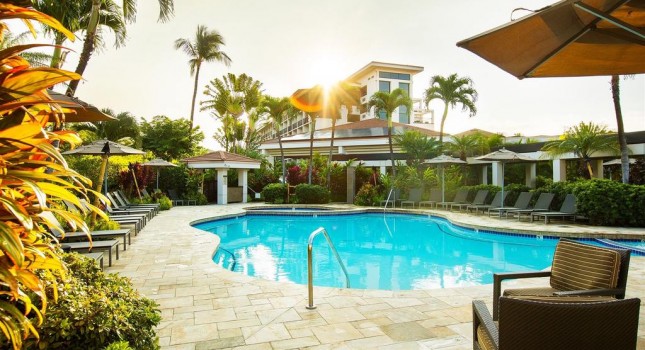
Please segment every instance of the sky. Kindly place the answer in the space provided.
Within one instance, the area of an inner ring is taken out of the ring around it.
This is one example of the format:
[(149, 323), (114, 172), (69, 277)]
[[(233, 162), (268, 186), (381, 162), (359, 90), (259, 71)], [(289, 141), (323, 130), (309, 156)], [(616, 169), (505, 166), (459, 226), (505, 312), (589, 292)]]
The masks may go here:
[[(477, 0), (440, 1), (436, 0), (330, 0), (322, 1), (300, 0), (175, 0), (175, 16), (166, 23), (157, 22), (158, 2), (154, 0), (139, 0), (137, 20), (128, 26), (128, 40), (125, 47), (115, 49), (108, 40), (104, 49), (92, 56), (75, 96), (102, 108), (110, 108), (116, 112), (129, 112), (139, 118), (150, 120), (158, 114), (174, 119), (189, 118), (194, 79), (190, 74), (187, 55), (173, 48), (175, 40), (181, 38), (193, 39), (198, 24), (217, 31), (226, 39), (222, 49), (233, 60), (229, 68), (217, 62), (203, 64), (200, 75), (198, 101), (203, 97), (201, 93), (208, 82), (227, 73), (246, 74), (262, 82), (265, 94), (276, 96), (288, 96), (297, 89), (344, 79), (372, 61), (423, 66), (425, 71), (413, 77), (412, 97), (421, 98), (433, 75), (447, 76), (453, 73), (471, 78), (479, 95), (476, 116), (470, 117), (459, 109), (449, 111), (444, 131), (452, 133), (478, 128), (511, 136), (517, 133), (527, 136), (559, 134), (582, 121), (600, 123), (615, 131), (616, 123), (608, 77), (517, 79), (472, 53), (456, 46), (457, 42), (510, 21), (511, 11), (519, 7), (537, 9), (549, 4), (552, 0), (500, 0), (492, 2)], [(621, 80), (621, 103), (626, 131), (645, 130), (645, 74)], [(214, 150), (222, 148), (211, 138), (219, 125), (207, 112), (196, 111), (195, 122), (205, 133), (204, 146)], [(74, 71), (81, 49), (79, 41), (67, 45), (77, 51), (70, 54), (64, 68)], [(438, 118), (443, 110), (442, 102), (434, 101), (429, 104)], [(517, 11), (515, 18), (529, 13)]]

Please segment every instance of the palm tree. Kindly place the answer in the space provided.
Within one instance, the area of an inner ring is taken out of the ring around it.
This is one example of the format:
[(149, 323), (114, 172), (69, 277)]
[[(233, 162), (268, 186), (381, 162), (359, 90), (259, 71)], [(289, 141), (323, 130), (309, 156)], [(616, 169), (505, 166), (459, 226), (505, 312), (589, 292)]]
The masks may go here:
[[(84, 73), (90, 58), (95, 49), (95, 45), (99, 37), (97, 36), (99, 23), (100, 25), (107, 21), (100, 16), (101, 9), (104, 4), (110, 3), (112, 8), (119, 8), (115, 4), (108, 0), (91, 0), (91, 6), (87, 22), (85, 39), (82, 52), (75, 72), (80, 75)], [(123, 0), (121, 8), (122, 10), (119, 21), (130, 23), (134, 22), (136, 18), (136, 0)], [(160, 6), (159, 21), (165, 21), (173, 14), (174, 8), (173, 0), (158, 0)], [(78, 86), (79, 80), (70, 81), (67, 91), (67, 95), (73, 96)], [(62, 2), (60, 4), (64, 12), (68, 2)], [(125, 32), (125, 24), (124, 27), (124, 34)]]
[(341, 112), (343, 108), (347, 111), (352, 106), (357, 106), (360, 102), (360, 91), (357, 86), (344, 82), (339, 82), (326, 92), (326, 96), (323, 96), (324, 114), (325, 117), (331, 118), (332, 123), (331, 128), (331, 134), (327, 170), (327, 185), (330, 190), (331, 188), (331, 167), (333, 152), (333, 147), (335, 138), (336, 122), (342, 116)]
[(480, 147), (481, 141), (478, 134), (469, 134), (471, 135), (455, 136), (452, 137), (452, 141), (447, 143), (446, 147), (453, 155), (457, 155), (461, 160), (466, 161), (467, 157), (475, 155)]
[[(32, 37), (32, 33), (28, 31), (22, 32), (16, 35), (6, 28), (0, 28), (0, 32), (3, 32), (0, 35), (0, 50), (7, 49), (16, 46), (24, 44), (31, 35)], [(46, 61), (50, 60), (52, 56), (48, 54), (40, 52), (23, 52), (19, 54), (23, 58), (32, 66), (44, 66)], [(63, 36), (63, 34), (59, 34)]]
[(421, 168), (421, 164), (427, 159), (437, 156), (440, 152), (440, 146), (437, 140), (429, 137), (416, 130), (409, 131), (405, 131), (402, 135), (397, 135), (393, 136), (394, 142), (396, 142), (409, 157), (409, 164), (415, 168), (419, 172)]
[(392, 141), (392, 114), (398, 107), (405, 106), (408, 110), (412, 110), (412, 102), (406, 91), (398, 88), (390, 92), (380, 91), (373, 94), (368, 103), (369, 108), (375, 107), (374, 112), (377, 114), (381, 112), (385, 112), (388, 124), (388, 138), (393, 177), (396, 177), (396, 171)]
[[(33, 7), (39, 11), (47, 14), (57, 19), (63, 25), (72, 32), (77, 32), (87, 27), (88, 14), (91, 12), (91, 2), (80, 0), (70, 0), (63, 3), (57, 1), (37, 0), (33, 0)], [(48, 26), (43, 25), (43, 31), (46, 35), (54, 37), (54, 50), (50, 62), (51, 68), (61, 68), (68, 51), (63, 52), (63, 45), (67, 38), (66, 36)], [(84, 17), (85, 23), (82, 22)]]
[(189, 63), (191, 75), (195, 74), (194, 90), (192, 100), (190, 118), (190, 127), (193, 128), (194, 122), (194, 112), (198, 83), (200, 69), (203, 62), (219, 61), (229, 66), (232, 61), (227, 54), (221, 51), (220, 47), (224, 45), (224, 39), (216, 30), (210, 31), (203, 25), (198, 25), (194, 41), (182, 38), (175, 41), (175, 49), (182, 49), (190, 58)]
[(280, 98), (268, 96), (263, 100), (262, 107), (262, 111), (268, 114), (268, 118), (271, 120), (273, 128), (276, 133), (280, 151), (282, 175), (282, 180), (286, 182), (286, 167), (283, 147), (282, 144), (282, 137), (281, 128), (283, 123), (295, 117), (296, 115), (296, 111), (290, 103), (287, 97)]
[(473, 87), (473, 81), (468, 77), (458, 77), (457, 74), (452, 74), (446, 78), (438, 75), (431, 77), (430, 86), (425, 92), (424, 97), (427, 106), (434, 99), (438, 99), (443, 101), (445, 105), (440, 126), (440, 135), (439, 140), (442, 145), (443, 141), (443, 130), (449, 107), (455, 108), (459, 103), (464, 111), (469, 111), (471, 117), (475, 115), (477, 111), (475, 104), (478, 96), (477, 92)]
[(583, 160), (586, 164), (590, 177), (593, 177), (593, 171), (591, 165), (591, 155), (597, 152), (607, 152), (616, 153), (620, 152), (620, 147), (615, 137), (608, 131), (606, 127), (595, 124), (593, 122), (587, 123), (581, 122), (581, 123), (568, 129), (559, 140), (549, 142), (541, 149), (553, 156), (557, 156), (571, 152)]
[(624, 129), (621, 106), (620, 105), (620, 96), (619, 75), (613, 75), (611, 79), (611, 89), (617, 123), (617, 134), (620, 147), (622, 179), (622, 183), (626, 184), (629, 183), (629, 161), (627, 144)]
[(94, 134), (90, 139), (105, 139), (127, 145), (137, 148), (141, 147), (141, 132), (140, 127), (135, 117), (128, 112), (115, 113), (110, 109), (103, 109), (102, 112), (115, 118), (117, 120), (104, 121), (85, 123), (74, 123), (70, 128), (75, 131), (80, 131), (84, 130)]

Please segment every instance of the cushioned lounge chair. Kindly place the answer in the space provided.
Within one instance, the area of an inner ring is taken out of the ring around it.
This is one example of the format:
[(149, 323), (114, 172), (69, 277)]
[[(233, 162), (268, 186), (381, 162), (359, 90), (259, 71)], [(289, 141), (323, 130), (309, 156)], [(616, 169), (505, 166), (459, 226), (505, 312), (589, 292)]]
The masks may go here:
[(447, 209), (447, 208), (453, 204), (471, 204), (467, 202), (467, 198), (469, 193), (469, 190), (465, 189), (461, 189), (459, 190), (458, 190), (454, 197), (455, 198), (451, 201), (445, 202), (440, 202), (436, 204), (437, 209), (440, 206)]
[(523, 210), (528, 208), (530, 204), (533, 194), (529, 192), (521, 192), (513, 206), (509, 207), (505, 207), (489, 208), (488, 211), (489, 218), (492, 213), (498, 213), (499, 217), (500, 217), (508, 211), (511, 210)]
[(498, 301), (501, 294), (501, 285), (503, 280), (512, 279), (543, 277), (550, 277), (549, 287), (537, 288), (504, 289), (504, 296), (525, 296), (563, 298), (572, 298), (580, 300), (590, 296), (623, 299), (625, 295), (630, 259), (630, 250), (595, 246), (581, 243), (567, 239), (561, 239), (556, 247), (550, 271), (520, 272), (494, 274), (493, 295), (493, 316), (497, 321), (498, 311)]
[(413, 209), (417, 203), (418, 204), (421, 200), (423, 192), (423, 188), (412, 188), (410, 190), (408, 198), (404, 199), (401, 199), (400, 204), (401, 208), (403, 208), (405, 204), (406, 205), (411, 205)]
[(168, 197), (171, 201), (173, 206), (183, 205), (184, 204), (184, 200), (182, 199), (180, 199), (175, 190), (171, 189), (168, 189), (167, 192)]
[(480, 190), (476, 193), (475, 197), (472, 202), (468, 203), (454, 203), (450, 205), (450, 210), (451, 210), (456, 207), (458, 210), (462, 210), (463, 208), (467, 208), (468, 206), (479, 205), (484, 205), (489, 192), (488, 190)]
[(534, 221), (535, 218), (544, 217), (545, 221), (545, 225), (549, 223), (550, 219), (555, 218), (572, 218), (575, 223), (577, 210), (576, 207), (576, 197), (572, 194), (567, 194), (563, 202), (559, 211), (535, 212), (531, 214), (531, 221)]
[(112, 193), (112, 196), (116, 201), (117, 206), (121, 208), (136, 209), (143, 209), (152, 210), (154, 215), (158, 214), (160, 205), (157, 203), (135, 204), (130, 203), (123, 193), (120, 191), (116, 191)]
[[(502, 194), (501, 191), (496, 193), (493, 199), (490, 204), (478, 205), (470, 205), (466, 207), (467, 212), (468, 211), (472, 211), (476, 214), (480, 211), (484, 212), (491, 208), (498, 208), (502, 206), (504, 201), (502, 198)], [(508, 194), (508, 192), (503, 193), (504, 199), (505, 199)]]
[(65, 243), (77, 241), (89, 241), (90, 237), (94, 241), (109, 239), (122, 238), (123, 240), (122, 246), (124, 251), (127, 250), (127, 246), (131, 244), (131, 234), (133, 230), (128, 228), (128, 229), (105, 230), (91, 231), (89, 238), (86, 233), (77, 231), (73, 232), (65, 232), (64, 236), (56, 235), (60, 242)]
[(93, 252), (102, 251), (108, 253), (108, 266), (112, 266), (112, 251), (116, 252), (116, 259), (119, 260), (119, 251), (118, 247), (119, 243), (117, 240), (100, 240), (102, 241), (86, 242), (70, 242), (61, 244), (61, 246), (68, 248), (72, 251), (81, 253), (88, 252)]
[(529, 216), (533, 213), (536, 212), (549, 211), (551, 203), (555, 195), (552, 193), (541, 193), (532, 209), (525, 209), (507, 210), (505, 216), (507, 219), (509, 215), (513, 215), (517, 216), (519, 222), (523, 214)]
[(430, 190), (430, 195), (428, 200), (419, 202), (419, 207), (425, 206), (436, 207), (438, 203), (442, 201), (442, 193), (440, 189), (435, 188)]
[(473, 301), (473, 349), (480, 350), (569, 350), (574, 349), (597, 350), (635, 350), (637, 345), (640, 301), (636, 298), (630, 299), (593, 302), (555, 302), (546, 300), (527, 300), (501, 296), (499, 304), (499, 323), (494, 322), (484, 302), (480, 300)]

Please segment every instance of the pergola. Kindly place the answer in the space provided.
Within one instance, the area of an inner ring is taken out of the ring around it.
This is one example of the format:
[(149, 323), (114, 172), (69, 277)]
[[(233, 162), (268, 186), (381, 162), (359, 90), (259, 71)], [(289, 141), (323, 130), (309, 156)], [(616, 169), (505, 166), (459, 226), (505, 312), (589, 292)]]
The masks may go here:
[(259, 169), (261, 162), (258, 160), (236, 154), (230, 153), (223, 151), (217, 151), (194, 157), (186, 158), (181, 160), (190, 168), (201, 169), (217, 169), (217, 204), (224, 205), (228, 203), (228, 196), (227, 173), (229, 169), (235, 169), (238, 173), (238, 186), (242, 187), (242, 202), (247, 203), (248, 183), (248, 173), (249, 169)]

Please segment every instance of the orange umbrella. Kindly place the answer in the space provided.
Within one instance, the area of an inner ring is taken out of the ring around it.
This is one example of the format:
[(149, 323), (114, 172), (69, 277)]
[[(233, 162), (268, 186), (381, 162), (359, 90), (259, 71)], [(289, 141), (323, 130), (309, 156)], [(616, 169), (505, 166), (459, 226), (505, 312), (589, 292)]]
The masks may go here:
[(469, 50), (520, 79), (531, 77), (559, 77), (645, 74), (645, 0), (563, 0), (532, 14), (457, 43), (458, 46)]

